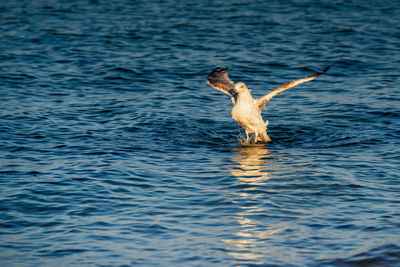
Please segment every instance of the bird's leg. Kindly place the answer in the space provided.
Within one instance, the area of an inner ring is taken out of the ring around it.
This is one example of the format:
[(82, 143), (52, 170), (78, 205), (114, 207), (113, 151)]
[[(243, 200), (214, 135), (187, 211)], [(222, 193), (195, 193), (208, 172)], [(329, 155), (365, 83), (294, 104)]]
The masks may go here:
[(249, 136), (247, 130), (246, 132), (246, 143), (250, 142), (249, 141)]
[(256, 133), (254, 133), (254, 143), (257, 143), (258, 139), (258, 134)]

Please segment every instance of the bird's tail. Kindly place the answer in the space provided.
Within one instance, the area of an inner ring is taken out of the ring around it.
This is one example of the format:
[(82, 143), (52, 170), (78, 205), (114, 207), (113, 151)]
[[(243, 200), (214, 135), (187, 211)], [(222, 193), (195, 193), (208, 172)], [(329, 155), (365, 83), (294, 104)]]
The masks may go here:
[(269, 126), (269, 122), (267, 119), (264, 124), (265, 128), (265, 132), (264, 130), (260, 135), (260, 139), (261, 138), (263, 142), (270, 142), (271, 140), (269, 136), (268, 136), (266, 131), (268, 124)]
[(267, 134), (267, 127), (269, 123), (268, 119), (264, 124), (264, 125), (265, 126), (258, 130), (258, 131), (255, 136), (255, 143), (259, 141), (264, 142), (270, 142), (271, 140), (269, 136)]
[(261, 134), (260, 133), (259, 138), (264, 142), (270, 142), (271, 140), (269, 136), (268, 136), (266, 132), (265, 132)]

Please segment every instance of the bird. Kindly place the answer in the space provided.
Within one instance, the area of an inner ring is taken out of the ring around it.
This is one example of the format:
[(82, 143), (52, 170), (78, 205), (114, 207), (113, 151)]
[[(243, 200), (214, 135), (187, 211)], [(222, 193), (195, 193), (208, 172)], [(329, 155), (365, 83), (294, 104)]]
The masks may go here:
[[(269, 121), (264, 121), (261, 115), (261, 113), (267, 103), (275, 96), (286, 90), (301, 84), (315, 79), (319, 76), (327, 71), (330, 67), (328, 66), (312, 75), (290, 81), (278, 87), (260, 98), (254, 99), (251, 94), (251, 90), (242, 82), (234, 83), (228, 76), (228, 68), (223, 68), (217, 67), (207, 76), (206, 81), (208, 85), (228, 95), (233, 105), (234, 105), (231, 112), (232, 117), (244, 130), (246, 134), (246, 142), (247, 144), (251, 142), (255, 143), (260, 142), (266, 143), (271, 141), (271, 139), (267, 134), (267, 128)], [(252, 141), (248, 134), (252, 134)]]

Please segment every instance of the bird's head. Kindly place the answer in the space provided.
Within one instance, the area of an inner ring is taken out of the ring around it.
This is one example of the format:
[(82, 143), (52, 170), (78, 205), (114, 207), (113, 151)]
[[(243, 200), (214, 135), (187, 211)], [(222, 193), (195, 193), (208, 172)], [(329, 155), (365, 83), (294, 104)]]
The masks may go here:
[(233, 89), (233, 93), (240, 93), (246, 91), (248, 91), (248, 89), (244, 83), (243, 82), (239, 82), (235, 84), (235, 88)]

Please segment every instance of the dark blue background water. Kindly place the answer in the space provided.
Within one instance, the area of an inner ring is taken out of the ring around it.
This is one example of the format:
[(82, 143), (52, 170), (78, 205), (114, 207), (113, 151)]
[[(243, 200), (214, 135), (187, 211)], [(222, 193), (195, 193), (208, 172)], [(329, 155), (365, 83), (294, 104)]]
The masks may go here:
[[(0, 261), (2, 266), (133, 266), (252, 266), (400, 266), (400, 256), (400, 26), (400, 1), (137, 1), (1, 1), (0, 5), (0, 183)], [(215, 66), (229, 67), (232, 80), (246, 82), (256, 98), (292, 79), (305, 76), (329, 64), (330, 71), (316, 80), (285, 92), (271, 101), (262, 115), (270, 121), (269, 134), (273, 141), (265, 145), (240, 146), (243, 131), (230, 117), (231, 104), (228, 98), (205, 84), (205, 77)]]

